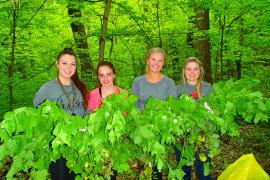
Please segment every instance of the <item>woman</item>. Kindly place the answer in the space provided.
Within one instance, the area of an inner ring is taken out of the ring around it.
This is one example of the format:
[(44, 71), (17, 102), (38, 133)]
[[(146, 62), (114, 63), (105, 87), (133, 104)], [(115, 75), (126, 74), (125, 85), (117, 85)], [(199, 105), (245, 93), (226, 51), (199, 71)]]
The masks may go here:
[[(161, 100), (166, 100), (169, 96), (176, 97), (176, 94), (175, 85), (174, 81), (162, 73), (162, 69), (165, 63), (166, 58), (166, 54), (164, 50), (158, 47), (156, 47), (151, 49), (150, 50), (147, 55), (146, 60), (147, 66), (147, 70), (146, 74), (135, 78), (135, 79), (132, 86), (132, 90), (135, 95), (139, 97), (138, 101), (137, 102), (137, 107), (142, 111), (143, 111), (147, 102), (150, 96)], [(158, 172), (157, 168), (155, 166), (153, 172), (155, 174), (157, 174), (157, 179), (162, 179), (162, 174)]]
[(152, 48), (148, 53), (146, 60), (147, 66), (147, 70), (146, 74), (135, 78), (134, 83), (133, 81), (132, 89), (133, 93), (139, 97), (139, 99), (137, 102), (137, 106), (142, 112), (144, 109), (145, 105), (147, 102), (150, 96), (161, 100), (165, 100), (170, 96), (176, 97), (176, 94), (175, 85), (174, 81), (165, 75), (161, 72), (165, 62), (166, 58), (166, 54), (164, 50), (160, 48), (156, 47), (157, 48)]
[(105, 99), (109, 96), (113, 94), (118, 94), (124, 90), (115, 85), (115, 80), (116, 72), (114, 67), (113, 64), (107, 61), (101, 61), (98, 65), (96, 73), (98, 78), (98, 87), (90, 92), (89, 94), (88, 103), (89, 104), (88, 107), (92, 113), (95, 109), (102, 107), (101, 106), (102, 104)]
[[(202, 63), (200, 62), (198, 58), (194, 57), (190, 57), (185, 60), (185, 63), (182, 72), (184, 83), (176, 87), (177, 91), (177, 95), (178, 97), (182, 95), (183, 94), (188, 94), (192, 96), (196, 101), (199, 101), (202, 96), (208, 97), (212, 90), (212, 85), (202, 80), (204, 75), (204, 71)], [(211, 179), (211, 175), (205, 176), (204, 175), (203, 162), (199, 159), (198, 155), (198, 151), (196, 154), (195, 166), (196, 172), (198, 179), (203, 180), (207, 180)], [(189, 166), (184, 166), (183, 169), (184, 170), (186, 174), (184, 178), (186, 180), (190, 180), (191, 178), (191, 167)], [(180, 159), (180, 153), (178, 149), (176, 149), (176, 158), (178, 162)], [(207, 161), (209, 162), (210, 158), (208, 157)]]
[(186, 59), (182, 72), (184, 83), (176, 87), (177, 89), (177, 97), (178, 97), (182, 94), (190, 94), (191, 96), (197, 100), (202, 96), (203, 96), (207, 97), (210, 93), (212, 90), (212, 85), (202, 80), (204, 75), (204, 71), (202, 63), (200, 62), (198, 58), (194, 57), (190, 57)]
[[(79, 78), (77, 72), (77, 59), (75, 54), (72, 49), (66, 48), (58, 54), (56, 62), (56, 66), (58, 70), (58, 74), (56, 78), (47, 82), (39, 89), (34, 98), (33, 103), (34, 107), (40, 106), (44, 101), (48, 99), (54, 102), (58, 102), (66, 112), (73, 115), (84, 116), (87, 112), (87, 107), (88, 91), (87, 87)], [(74, 179), (75, 175), (73, 173), (69, 175), (69, 170), (65, 164), (65, 159), (61, 158), (55, 162), (57, 163), (50, 163), (50, 172), (52, 180), (59, 180)]]
[(38, 107), (40, 105), (46, 100), (48, 99), (54, 102), (58, 102), (63, 108), (67, 113), (80, 116), (82, 117), (86, 114), (88, 94), (88, 90), (86, 85), (79, 79), (77, 72), (77, 59), (75, 54), (72, 49), (66, 48), (58, 54), (56, 62), (56, 66), (58, 70), (58, 74), (57, 78), (47, 82), (39, 89), (35, 96), (33, 101), (34, 107)]

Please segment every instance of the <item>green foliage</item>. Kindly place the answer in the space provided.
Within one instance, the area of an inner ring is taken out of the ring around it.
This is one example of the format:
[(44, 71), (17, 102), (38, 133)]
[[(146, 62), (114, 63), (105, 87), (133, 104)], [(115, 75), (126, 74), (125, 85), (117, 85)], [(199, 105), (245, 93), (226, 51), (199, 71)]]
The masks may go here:
[[(250, 79), (233, 82), (233, 81), (222, 82), (214, 85), (214, 90), (210, 97), (197, 102), (187, 95), (183, 95), (179, 99), (169, 98), (165, 101), (150, 98), (142, 114), (135, 106), (137, 98), (131, 95), (127, 97), (126, 94), (114, 95), (110, 96), (99, 109), (89, 116), (81, 117), (68, 115), (54, 103), (46, 102), (37, 109), (25, 107), (6, 113), (4, 119), (1, 123), (0, 133), (1, 141), (0, 154), (1, 168), (6, 162), (6, 157), (11, 157), (13, 162), (6, 176), (7, 179), (12, 179), (15, 174), (22, 171), (28, 174), (33, 179), (48, 176), (48, 169), (49, 163), (63, 157), (67, 160), (67, 166), (77, 174), (77, 179), (85, 178), (96, 179), (108, 179), (115, 169), (119, 176), (128, 177), (138, 176), (148, 178), (152, 177), (152, 168), (155, 164), (159, 171), (167, 171), (170, 179), (180, 179), (184, 176), (181, 166), (193, 164), (195, 152), (199, 153), (200, 160), (205, 161), (205, 150), (209, 151), (210, 158), (216, 156), (219, 152), (219, 134), (228, 134), (235, 137), (239, 132), (239, 126), (235, 121), (235, 117), (241, 117), (247, 122), (268, 121), (269, 113), (269, 99), (264, 99), (261, 93), (251, 91), (258, 82)], [(175, 145), (181, 151), (182, 157), (177, 167), (169, 157)], [(209, 163), (205, 163), (205, 173), (209, 174)]]
[(12, 179), (13, 175), (21, 170), (27, 172), (30, 168), (32, 169), (30, 174), (33, 179), (35, 179), (41, 174), (45, 175), (43, 177), (47, 176), (49, 162), (56, 159), (52, 159), (53, 152), (50, 146), (50, 142), (53, 138), (52, 131), (54, 126), (59, 118), (52, 118), (52, 116), (57, 117), (56, 115), (61, 116), (66, 114), (54, 104), (50, 104), (54, 112), (50, 111), (49, 106), (44, 105), (38, 109), (30, 108), (20, 108), (15, 110), (11, 112), (6, 113), (4, 119), (1, 123), (1, 127), (0, 131), (2, 144), (0, 148), (0, 158), (1, 160), (7, 156), (13, 157), (13, 162), (11, 167), (7, 175), (6, 174), (7, 179)]
[[(269, 2), (265, 0), (261, 1), (226, 0), (212, 1), (207, 0), (199, 1), (182, 0), (138, 1), (129, 0), (129, 1), (118, 0), (112, 2), (108, 25), (105, 53), (105, 59), (112, 62), (116, 67), (118, 83), (119, 86), (129, 90), (135, 76), (145, 73), (145, 63), (144, 58), (148, 48), (155, 46), (162, 46), (168, 54), (165, 67), (163, 72), (179, 83), (183, 61), (188, 56), (194, 56), (197, 50), (193, 47), (196, 34), (196, 26), (194, 20), (194, 3), (198, 3), (209, 10), (210, 22), (211, 26), (208, 32), (210, 38), (212, 66), (215, 80), (234, 78), (237, 70), (235, 60), (241, 60), (242, 77), (255, 77), (263, 83), (257, 88), (269, 97), (269, 57), (270, 30), (269, 25)], [(84, 25), (87, 35), (88, 49), (93, 67), (97, 66), (101, 26), (101, 22), (105, 4), (104, 1), (98, 2), (57, 0), (44, 2), (39, 0), (26, 0), (17, 2), (15, 58), (13, 81), (13, 108), (31, 105), (34, 94), (42, 83), (55, 77), (55, 72), (52, 68), (57, 52), (66, 47), (72, 47), (76, 49), (70, 24), (71, 20), (68, 14), (67, 5), (71, 3), (82, 12), (82, 17), (76, 19)], [(1, 80), (0, 85), (0, 119), (2, 119), (4, 112), (8, 111), (9, 99), (8, 75), (11, 55), (12, 29), (12, 13), (13, 9), (11, 1), (3, 1), (0, 5), (0, 55), (2, 59), (0, 69)], [(97, 80), (95, 76), (89, 75), (89, 79), (84, 79), (90, 89), (94, 88)], [(240, 46), (240, 31), (243, 26), (243, 44)], [(243, 19), (243, 25), (238, 22), (240, 15)], [(224, 40), (222, 48), (221, 40)]]
[[(260, 121), (268, 121), (269, 117), (270, 106), (268, 105), (269, 99), (264, 97), (262, 93), (254, 90), (259, 83), (259, 80), (249, 79), (242, 79), (235, 82), (231, 80), (225, 82), (221, 82), (214, 85), (214, 92), (210, 94), (209, 100), (209, 104), (211, 107), (215, 107), (215, 113), (217, 113), (217, 117), (222, 118), (227, 120), (223, 122), (221, 118), (219, 122), (220, 126), (227, 127), (231, 127), (229, 131), (229, 135), (238, 135), (238, 128), (234, 121), (235, 118), (241, 116), (245, 121), (249, 122), (254, 121), (256, 124)], [(224, 128), (222, 133), (226, 132)]]

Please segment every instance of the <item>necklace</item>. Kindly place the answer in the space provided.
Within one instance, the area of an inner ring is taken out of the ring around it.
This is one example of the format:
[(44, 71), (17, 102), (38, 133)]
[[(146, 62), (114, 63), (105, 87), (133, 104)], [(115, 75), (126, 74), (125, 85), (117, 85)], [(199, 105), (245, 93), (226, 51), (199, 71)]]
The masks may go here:
[(74, 110), (75, 106), (76, 94), (76, 89), (74, 84), (72, 80), (71, 83), (72, 87), (72, 91), (73, 97), (72, 102), (64, 87), (59, 78), (60, 77), (57, 77), (57, 81), (61, 89), (66, 97), (68, 101), (68, 105), (72, 113), (72, 115), (75, 115)]
[[(109, 93), (107, 96), (105, 93), (102, 93), (102, 88), (101, 87), (99, 87), (99, 95), (100, 95), (100, 97), (103, 101), (105, 98), (113, 94), (116, 93), (116, 90), (114, 86), (112, 90), (112, 93)], [(105, 95), (104, 95), (105, 94)], [(103, 97), (104, 96), (104, 97)]]

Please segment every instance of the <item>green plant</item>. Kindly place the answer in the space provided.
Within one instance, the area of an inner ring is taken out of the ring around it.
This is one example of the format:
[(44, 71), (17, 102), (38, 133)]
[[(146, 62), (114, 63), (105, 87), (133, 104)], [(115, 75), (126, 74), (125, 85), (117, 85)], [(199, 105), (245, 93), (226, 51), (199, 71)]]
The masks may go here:
[[(170, 97), (166, 102), (150, 98), (142, 114), (135, 105), (137, 98), (131, 95), (128, 97), (124, 94), (110, 96), (101, 107), (92, 114), (83, 118), (65, 113), (57, 104), (47, 101), (38, 108), (25, 107), (6, 113), (4, 119), (0, 124), (1, 145), (0, 150), (0, 169), (5, 165), (8, 156), (12, 158), (12, 163), (6, 175), (7, 179), (11, 179), (19, 172), (24, 172), (32, 179), (48, 177), (48, 167), (50, 162), (56, 160), (62, 156), (67, 160), (67, 166), (77, 174), (77, 179), (107, 179), (113, 174), (113, 170), (117, 171), (119, 176), (127, 178), (135, 177), (148, 178), (152, 177), (152, 168), (156, 165), (159, 171), (167, 171), (169, 179), (181, 179), (185, 173), (180, 168), (184, 165), (193, 165), (195, 151), (200, 150), (199, 157), (204, 162), (206, 150), (212, 158), (220, 152), (220, 142), (219, 135), (224, 134), (235, 136), (239, 134), (239, 126), (234, 119), (240, 115), (246, 122), (268, 121), (270, 108), (269, 99), (265, 98), (258, 92), (253, 92), (253, 88), (257, 82), (252, 80), (241, 80), (235, 82), (231, 81), (223, 82), (214, 85), (214, 90), (211, 96), (198, 102), (194, 101), (192, 97), (184, 95), (177, 99)], [(173, 152), (174, 145), (178, 147), (183, 157), (176, 166), (168, 156)], [(209, 173), (209, 164), (205, 162), (205, 174)]]

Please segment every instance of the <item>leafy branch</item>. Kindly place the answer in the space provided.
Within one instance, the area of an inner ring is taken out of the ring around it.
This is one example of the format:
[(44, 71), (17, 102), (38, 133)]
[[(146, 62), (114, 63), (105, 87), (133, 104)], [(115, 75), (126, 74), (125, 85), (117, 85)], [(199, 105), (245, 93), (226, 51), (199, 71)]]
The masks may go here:
[[(214, 85), (214, 91), (211, 96), (198, 103), (186, 94), (178, 99), (169, 97), (166, 102), (150, 98), (142, 114), (135, 105), (137, 97), (130, 95), (128, 97), (124, 94), (110, 96), (104, 103), (102, 107), (89, 116), (82, 118), (65, 113), (57, 104), (48, 101), (38, 108), (25, 107), (6, 113), (4, 119), (0, 124), (1, 145), (0, 150), (0, 170), (7, 162), (7, 157), (11, 157), (12, 163), (6, 175), (6, 179), (11, 179), (20, 172), (27, 174), (33, 179), (48, 178), (48, 164), (62, 156), (67, 160), (67, 166), (77, 174), (77, 178), (100, 179), (107, 179), (113, 174), (113, 170), (117, 171), (119, 176), (126, 178), (133, 178), (138, 176), (151, 179), (153, 166), (157, 166), (158, 170), (167, 172), (170, 179), (176, 178), (181, 179), (184, 174), (181, 167), (185, 165), (192, 165), (195, 160), (194, 156), (197, 152), (202, 162), (206, 161), (205, 153), (206, 149), (211, 157), (218, 155), (220, 148), (220, 134), (227, 134), (234, 136), (239, 134), (239, 126), (234, 119), (241, 117), (244, 121), (257, 123), (261, 121), (268, 121), (270, 112), (269, 99), (263, 97), (261, 93), (252, 91), (259, 81), (247, 79), (245, 80), (221, 82)], [(170, 158), (170, 154), (174, 154), (174, 145), (178, 148), (183, 156), (177, 164)], [(209, 174), (209, 163), (205, 163), (205, 171)]]

